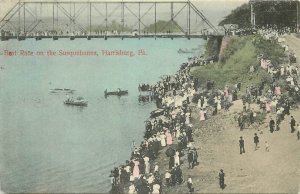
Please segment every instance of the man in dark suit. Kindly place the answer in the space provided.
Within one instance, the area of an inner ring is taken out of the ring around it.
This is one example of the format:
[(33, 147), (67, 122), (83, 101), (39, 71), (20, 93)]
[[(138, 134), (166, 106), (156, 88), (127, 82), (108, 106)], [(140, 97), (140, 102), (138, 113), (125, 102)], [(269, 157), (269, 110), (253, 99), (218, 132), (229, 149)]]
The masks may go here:
[(291, 116), (291, 123), (290, 121), (291, 128), (291, 132), (292, 134), (295, 130), (296, 121), (295, 120), (293, 116)]
[(240, 154), (245, 153), (244, 142), (243, 137), (241, 136), (239, 141), (240, 153)]
[(225, 177), (225, 172), (224, 174), (223, 169), (221, 169), (219, 173), (219, 184), (221, 189), (224, 189), (225, 187), (225, 183), (224, 185), (225, 179), (224, 181)]
[(258, 138), (257, 133), (255, 133), (254, 136), (255, 150), (257, 150), (258, 149), (259, 137)]
[(269, 123), (270, 132), (273, 133), (274, 132), (275, 122), (273, 118), (272, 117)]

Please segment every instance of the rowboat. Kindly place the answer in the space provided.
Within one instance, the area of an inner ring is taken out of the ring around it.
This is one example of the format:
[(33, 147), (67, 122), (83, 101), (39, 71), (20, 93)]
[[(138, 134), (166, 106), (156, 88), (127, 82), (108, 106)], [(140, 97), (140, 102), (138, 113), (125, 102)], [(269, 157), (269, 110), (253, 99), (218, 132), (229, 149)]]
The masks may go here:
[(64, 102), (65, 105), (80, 106), (87, 106), (88, 102), (87, 101), (83, 101), (85, 100), (81, 97), (78, 97), (78, 98), (74, 100), (75, 99), (71, 99), (69, 98), (66, 100)]
[(128, 95), (128, 90), (124, 90), (118, 89), (118, 91), (107, 92), (109, 91), (105, 90), (104, 93), (105, 97), (109, 96), (110, 95), (114, 95), (119, 96)]

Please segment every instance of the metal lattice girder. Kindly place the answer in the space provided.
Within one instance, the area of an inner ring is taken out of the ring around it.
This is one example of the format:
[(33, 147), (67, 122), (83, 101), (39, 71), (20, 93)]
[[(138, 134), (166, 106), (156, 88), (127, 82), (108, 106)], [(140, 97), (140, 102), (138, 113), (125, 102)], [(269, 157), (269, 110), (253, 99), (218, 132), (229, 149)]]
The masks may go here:
[[(191, 35), (191, 28), (197, 29), (191, 23), (192, 18), (191, 15), (193, 14), (199, 17), (202, 22), (200, 25), (207, 25), (216, 35), (218, 31), (197, 7), (188, 0), (184, 1), (112, 1), (91, 0), (87, 1), (69, 0), (61, 1), (51, 0), (53, 1), (31, 0), (24, 1), (19, 1), (0, 21), (0, 30), (6, 27), (11, 29), (11, 27), (15, 30), (19, 31), (23, 26), (23, 31), (30, 32), (41, 29), (42, 25), (46, 27), (48, 31), (58, 31), (58, 24), (64, 24), (68, 27), (60, 27), (63, 29), (69, 28), (78, 29), (82, 32), (88, 32), (92, 35), (92, 26), (94, 21), (95, 26), (103, 26), (105, 23), (105, 29), (108, 29), (109, 21), (116, 16), (121, 23), (123, 33), (125, 25), (131, 22), (132, 28), (138, 27), (138, 32), (145, 28), (154, 20), (154, 24), (155, 28), (154, 33), (156, 36), (158, 30), (163, 31), (171, 24), (177, 28), (178, 28), (179, 32), (187, 35)], [(169, 17), (165, 22), (167, 22), (161, 29), (157, 29), (157, 21), (161, 20), (162, 15), (159, 11), (159, 6), (161, 5), (170, 6)], [(39, 7), (41, 13), (45, 13), (51, 20), (51, 25), (49, 25), (45, 18), (34, 13), (31, 9), (29, 5), (36, 5), (39, 4), (48, 8), (48, 11), (42, 12), (42, 6)], [(86, 11), (86, 19), (84, 23), (79, 19), (84, 16)], [(185, 10), (187, 11), (186, 16), (177, 17), (181, 14), (182, 15)], [(15, 24), (12, 20), (17, 14), (17, 18)], [(130, 5), (138, 7), (135, 9), (131, 8)], [(151, 18), (146, 21), (150, 14)], [(30, 21), (30, 17), (35, 20)], [(59, 18), (63, 18), (61, 22)]]

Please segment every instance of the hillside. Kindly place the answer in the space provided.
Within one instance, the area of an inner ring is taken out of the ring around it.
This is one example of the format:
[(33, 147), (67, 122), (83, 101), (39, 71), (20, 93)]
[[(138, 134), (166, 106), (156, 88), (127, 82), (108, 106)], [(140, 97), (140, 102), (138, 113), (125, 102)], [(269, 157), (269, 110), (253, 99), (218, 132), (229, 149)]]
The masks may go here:
[[(167, 33), (169, 30), (172, 34), (172, 32), (180, 32), (180, 30), (177, 26), (175, 21), (172, 22), (159, 20), (159, 21), (156, 22), (156, 32), (159, 33)], [(155, 31), (155, 24), (150, 24), (150, 25), (144, 28), (143, 30), (150, 33), (154, 33)]]
[(258, 67), (259, 63), (257, 60), (257, 55), (262, 54), (273, 61), (274, 65), (278, 64), (280, 59), (283, 55), (283, 49), (277, 44), (266, 41), (258, 36), (248, 36), (240, 38), (238, 37), (232, 37), (230, 41), (229, 39), (228, 46), (223, 50), (223, 54), (220, 59), (218, 63), (210, 64), (206, 66), (200, 67), (195, 68), (192, 75), (198, 78), (202, 83), (206, 83), (206, 80), (214, 80), (217, 88), (222, 88), (226, 85), (231, 85), (240, 82), (242, 83), (242, 86), (248, 85), (250, 83), (257, 84), (263, 81), (270, 81), (270, 76), (266, 71), (259, 68), (253, 73), (249, 73), (250, 66)]

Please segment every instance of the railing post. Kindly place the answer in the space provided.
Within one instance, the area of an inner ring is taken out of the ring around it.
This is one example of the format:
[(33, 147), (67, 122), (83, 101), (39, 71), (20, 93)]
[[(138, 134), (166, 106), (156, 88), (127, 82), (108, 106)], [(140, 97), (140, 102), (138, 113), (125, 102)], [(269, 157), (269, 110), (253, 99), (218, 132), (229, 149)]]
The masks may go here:
[(138, 17), (139, 23), (139, 37), (140, 35), (140, 26), (141, 22), (140, 11), (140, 2), (138, 3), (139, 7), (139, 19)]
[(89, 27), (90, 35), (91, 37), (91, 33), (92, 21), (92, 16), (91, 18), (92, 14), (92, 6), (91, 8), (92, 5), (90, 1), (89, 6), (89, 11), (90, 9), (89, 14)]
[(24, 17), (23, 19), (23, 23), (24, 27), (23, 25), (24, 29), (23, 30), (25, 35), (26, 26), (25, 28), (25, 12), (26, 14), (25, 7), (26, 3), (24, 1), (23, 8), (24, 13), (22, 14), (24, 14), (23, 17)]
[(21, 10), (20, 12), (21, 6), (20, 0), (19, 0), (18, 5), (19, 9), (18, 7), (18, 35), (19, 35), (21, 28), (21, 21), (20, 16), (21, 12), (20, 14)]
[(155, 2), (155, 18), (154, 16), (155, 20), (155, 23), (154, 21), (155, 27), (155, 38), (156, 36), (157, 31), (156, 26), (157, 28), (156, 23), (157, 23), (156, 20), (157, 19), (156, 16), (157, 13), (156, 12), (157, 12), (156, 7), (157, 3)]
[(191, 4), (190, 6), (190, 1), (188, 1), (188, 36), (190, 36), (190, 8)]

